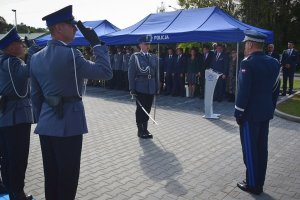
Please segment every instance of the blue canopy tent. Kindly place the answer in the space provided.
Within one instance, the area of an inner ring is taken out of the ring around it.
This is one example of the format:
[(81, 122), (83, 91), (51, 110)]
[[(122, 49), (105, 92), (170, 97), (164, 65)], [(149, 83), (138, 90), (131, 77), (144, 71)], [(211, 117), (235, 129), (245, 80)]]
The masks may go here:
[[(118, 31), (120, 30), (120, 29), (106, 20), (99, 20), (95, 21), (87, 21), (83, 23), (85, 26), (90, 27), (94, 29), (98, 36), (101, 36)], [(87, 40), (85, 39), (80, 31), (77, 31), (75, 35), (75, 39), (74, 40), (70, 45), (75, 46), (88, 46), (89, 44)], [(45, 46), (46, 45), (48, 40), (51, 40), (51, 35), (49, 34), (47, 34), (36, 39), (35, 41), (38, 45), (43, 46)]]
[(135, 44), (140, 36), (147, 34), (152, 35), (152, 43), (167, 43), (190, 42), (207, 42), (211, 41), (224, 42), (239, 42), (243, 40), (244, 36), (243, 30), (252, 29), (265, 34), (268, 36), (267, 42), (273, 42), (273, 32), (268, 30), (261, 29), (241, 22), (217, 7), (209, 7), (207, 8), (203, 8), (184, 10), (179, 10), (170, 12), (151, 14), (146, 17), (137, 23), (129, 27), (102, 37), (106, 42), (106, 43), (111, 45), (120, 44)]

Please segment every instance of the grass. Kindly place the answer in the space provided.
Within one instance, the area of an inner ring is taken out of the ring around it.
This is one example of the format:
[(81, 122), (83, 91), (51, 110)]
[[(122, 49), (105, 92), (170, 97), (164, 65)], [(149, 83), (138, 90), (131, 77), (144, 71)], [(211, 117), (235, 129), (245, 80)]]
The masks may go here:
[[(299, 91), (300, 89), (300, 80), (294, 80), (293, 89), (294, 90)], [(289, 88), (289, 83), (287, 80), (287, 88)], [(282, 79), (281, 81), (281, 90), (282, 88)]]
[(294, 87), (293, 85), (294, 90), (300, 90), (300, 80), (294, 80)]
[(300, 117), (300, 94), (298, 94), (285, 101), (284, 102), (277, 105), (277, 109), (282, 112), (295, 116)]

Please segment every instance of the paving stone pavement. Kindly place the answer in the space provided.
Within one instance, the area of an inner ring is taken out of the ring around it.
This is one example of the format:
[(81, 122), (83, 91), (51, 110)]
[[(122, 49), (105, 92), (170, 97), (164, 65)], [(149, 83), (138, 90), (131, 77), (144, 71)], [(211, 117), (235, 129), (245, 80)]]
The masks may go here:
[[(234, 104), (226, 102), (216, 103), (214, 107), (215, 113), (221, 113), (221, 120), (209, 120), (202, 118), (203, 112), (203, 100), (196, 98), (188, 98), (164, 96), (158, 96), (157, 101), (156, 119), (160, 125), (149, 124), (149, 129), (154, 135), (154, 140), (138, 140), (135, 122), (135, 105), (126, 91), (115, 91), (98, 88), (88, 88), (84, 101), (89, 131), (84, 137), (81, 165), (81, 172), (76, 199), (83, 200), (104, 200), (108, 199), (119, 200), (137, 200), (141, 199), (152, 200), (162, 199), (167, 200), (204, 200), (257, 199), (266, 200), (281, 199), (285, 200), (300, 199), (300, 128), (299, 124), (276, 117), (270, 123), (268, 170), (263, 194), (259, 196), (253, 196), (239, 190), (236, 186), (237, 181), (243, 180), (245, 176), (245, 168), (243, 162), (238, 128), (233, 117)], [(37, 200), (44, 200), (44, 182), (42, 160), (38, 135), (32, 134), (29, 161), (26, 177), (26, 191), (32, 193)]]

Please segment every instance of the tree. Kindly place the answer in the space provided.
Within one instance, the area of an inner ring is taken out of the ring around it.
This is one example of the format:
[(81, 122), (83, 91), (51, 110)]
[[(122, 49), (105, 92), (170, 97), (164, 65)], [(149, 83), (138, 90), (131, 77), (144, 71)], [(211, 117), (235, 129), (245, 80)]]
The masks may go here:
[(230, 14), (234, 16), (235, 16), (239, 13), (235, 12), (237, 11), (235, 1), (233, 0), (179, 0), (179, 5), (183, 8), (185, 9), (194, 8), (208, 7), (217, 6), (222, 9), (226, 11)]
[(0, 33), (5, 33), (6, 31), (7, 24), (5, 19), (4, 18), (0, 16)]
[[(19, 33), (36, 33), (47, 32), (47, 29), (41, 28), (37, 28), (28, 26), (26, 25), (27, 24), (21, 23), (17, 25), (17, 28)], [(14, 25), (11, 24), (7, 24), (5, 19), (4, 18), (0, 16), (0, 34), (3, 34), (10, 30)]]
[(299, 44), (300, 40), (299, 36), (300, 34), (300, 29), (298, 28), (300, 24), (300, 12), (299, 14), (300, 6), (300, 2), (295, 0), (241, 0), (241, 4), (240, 11), (241, 19), (246, 23), (259, 27), (275, 31), (274, 32), (275, 42), (280, 48), (286, 48), (287, 41), (292, 40)]

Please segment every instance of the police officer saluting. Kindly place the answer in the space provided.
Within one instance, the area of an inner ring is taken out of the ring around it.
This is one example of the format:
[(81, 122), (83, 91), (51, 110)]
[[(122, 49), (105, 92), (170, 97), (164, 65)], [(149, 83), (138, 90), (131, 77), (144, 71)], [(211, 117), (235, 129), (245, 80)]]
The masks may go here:
[(85, 59), (79, 50), (66, 46), (73, 40), (77, 30), (72, 12), (72, 7), (71, 5), (44, 17), (51, 34), (53, 40), (48, 41), (47, 46), (39, 52), (33, 55), (31, 62), (32, 92), (32, 99), (34, 106), (34, 113), (37, 120), (37, 126), (34, 133), (39, 134), (41, 146), (43, 161), (45, 181), (45, 196), (47, 200), (75, 200), (79, 176), (82, 145), (82, 134), (88, 132), (82, 98), (82, 87), (84, 78), (98, 80), (107, 80), (112, 78), (112, 74), (107, 47), (103, 45), (94, 30), (84, 27), (80, 20), (76, 25), (93, 48), (95, 59), (95, 63)]
[[(32, 195), (26, 196), (24, 192), (24, 182), (28, 159), (31, 125), (34, 121), (32, 113), (32, 106), (29, 93), (29, 66), (25, 64), (23, 60), (19, 58), (24, 56), (24, 46), (15, 28), (12, 28), (0, 41), (0, 49), (4, 51), (0, 58), (0, 139), (2, 159), (1, 160), (1, 173), (2, 179), (11, 200), (27, 200), (32, 199)], [(31, 55), (39, 49), (33, 47), (29, 49), (28, 63), (29, 62)]]
[(268, 152), (268, 138), (269, 122), (273, 117), (275, 107), (279, 91), (279, 76), (280, 66), (278, 60), (266, 55), (263, 51), (263, 44), (266, 38), (266, 35), (248, 29), (245, 33), (245, 58), (241, 63), (238, 79), (238, 90), (235, 108), (235, 114), (236, 120), (240, 127), (240, 135), (243, 153), (243, 157), (246, 168), (246, 180), (237, 184), (240, 189), (258, 195), (263, 192), (263, 188), (267, 166)]
[(148, 122), (149, 118), (141, 106), (143, 106), (149, 115), (155, 94), (158, 94), (159, 90), (158, 62), (156, 55), (149, 53), (150, 44), (151, 40), (151, 36), (147, 35), (139, 38), (139, 44), (140, 52), (134, 53), (131, 57), (129, 63), (128, 76), (129, 82), (129, 86), (130, 94), (136, 97), (137, 100), (136, 105), (137, 105), (136, 112), (136, 122), (138, 130), (137, 136), (144, 139), (153, 138), (152, 134), (148, 130)]

